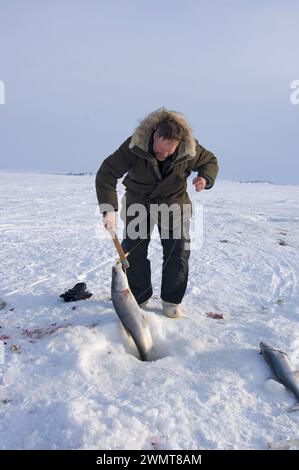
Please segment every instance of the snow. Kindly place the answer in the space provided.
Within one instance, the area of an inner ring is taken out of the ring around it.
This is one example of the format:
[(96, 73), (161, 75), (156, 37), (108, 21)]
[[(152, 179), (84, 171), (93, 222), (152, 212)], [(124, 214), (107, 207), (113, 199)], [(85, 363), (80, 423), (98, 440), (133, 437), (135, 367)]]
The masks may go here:
[(285, 390), (285, 388), (283, 384), (274, 379), (270, 379), (266, 381), (265, 385), (265, 389), (271, 393), (276, 394), (284, 394)]
[[(286, 412), (296, 401), (290, 392), (270, 383), (271, 371), (259, 351), (259, 341), (265, 341), (287, 352), (295, 368), (299, 364), (298, 303), (299, 187), (220, 181), (212, 190), (197, 194), (191, 186), (189, 191), (194, 205), (203, 204), (203, 242), (200, 250), (195, 243), (190, 260), (190, 278), (184, 302), (184, 317), (175, 320), (163, 317), (159, 300), (162, 257), (161, 247), (156, 233), (150, 245), (154, 293), (145, 315), (150, 325), (155, 349), (152, 362), (140, 362), (125, 339), (110, 300), (111, 267), (117, 258), (114, 246), (101, 225), (94, 188), (94, 176), (73, 176), (0, 172), (1, 214), (1, 276), (0, 297), (5, 303), (0, 311), (0, 336), (6, 337), (4, 364), (0, 366), (0, 449), (242, 449), (299, 448), (298, 413)], [(65, 304), (58, 295), (82, 280), (94, 295), (88, 300)], [(223, 319), (208, 317), (208, 312), (223, 313)], [(195, 226), (193, 238), (200, 237), (201, 227)]]

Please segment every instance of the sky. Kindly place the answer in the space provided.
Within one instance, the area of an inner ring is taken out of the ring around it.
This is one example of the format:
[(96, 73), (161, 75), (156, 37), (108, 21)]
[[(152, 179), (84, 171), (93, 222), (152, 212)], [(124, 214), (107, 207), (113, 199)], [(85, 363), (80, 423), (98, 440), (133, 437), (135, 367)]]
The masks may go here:
[(0, 105), (0, 169), (6, 169), (60, 172), (77, 171), (96, 171), (103, 160), (116, 149), (133, 132), (139, 121), (152, 111), (163, 106), (183, 113), (201, 144), (213, 152), (219, 160), (220, 178), (234, 180), (263, 180), (286, 184), (299, 184), (299, 105), (291, 102), (291, 83), (299, 78), (299, 2), (295, 0), (278, 1), (274, 0), (213, 0), (150, 0), (51, 0), (0, 0), (0, 82), (5, 86), (5, 103)]

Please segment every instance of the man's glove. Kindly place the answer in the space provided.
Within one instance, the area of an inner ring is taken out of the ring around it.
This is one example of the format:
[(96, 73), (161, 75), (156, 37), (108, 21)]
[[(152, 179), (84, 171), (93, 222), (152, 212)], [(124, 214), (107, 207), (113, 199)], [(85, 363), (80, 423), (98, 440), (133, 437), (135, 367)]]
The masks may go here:
[(84, 283), (78, 283), (71, 289), (70, 289), (63, 294), (59, 296), (64, 299), (65, 302), (68, 302), (82, 300), (92, 297), (92, 293), (89, 293), (86, 289), (86, 284)]

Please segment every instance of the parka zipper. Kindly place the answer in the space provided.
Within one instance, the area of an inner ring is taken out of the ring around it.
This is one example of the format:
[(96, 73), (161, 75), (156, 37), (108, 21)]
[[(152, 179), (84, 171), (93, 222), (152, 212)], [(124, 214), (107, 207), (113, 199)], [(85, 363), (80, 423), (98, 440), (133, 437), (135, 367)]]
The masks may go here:
[[(144, 156), (140, 153), (135, 151), (133, 147), (131, 150), (131, 151), (140, 157), (150, 162), (154, 169), (159, 179), (159, 181), (162, 181), (162, 176), (157, 164), (151, 159)], [(195, 157), (190, 157), (184, 158), (186, 157), (181, 157), (179, 160), (172, 163), (166, 172), (165, 175), (167, 175), (171, 169), (172, 169), (176, 166), (186, 161), (192, 160)]]
[(165, 175), (169, 174), (167, 173), (176, 166), (177, 166), (183, 162), (189, 161), (190, 160), (194, 158), (195, 157), (189, 157), (187, 158), (181, 158), (180, 161), (176, 162), (175, 162), (172, 164), (170, 166), (167, 170), (165, 174)]
[(154, 169), (160, 181), (162, 180), (162, 176), (160, 172), (158, 167), (153, 160), (144, 156), (138, 152), (135, 151), (134, 148), (130, 150), (137, 155), (150, 163)]

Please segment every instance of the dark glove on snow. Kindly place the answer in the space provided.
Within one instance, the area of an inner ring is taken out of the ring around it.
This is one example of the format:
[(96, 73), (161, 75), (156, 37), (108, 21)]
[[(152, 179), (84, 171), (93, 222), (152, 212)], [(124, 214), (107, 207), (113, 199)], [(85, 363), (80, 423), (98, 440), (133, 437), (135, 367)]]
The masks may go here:
[(70, 289), (63, 294), (59, 296), (64, 299), (65, 302), (68, 302), (82, 300), (92, 297), (92, 293), (86, 291), (86, 284), (84, 283), (78, 283), (71, 289)]

